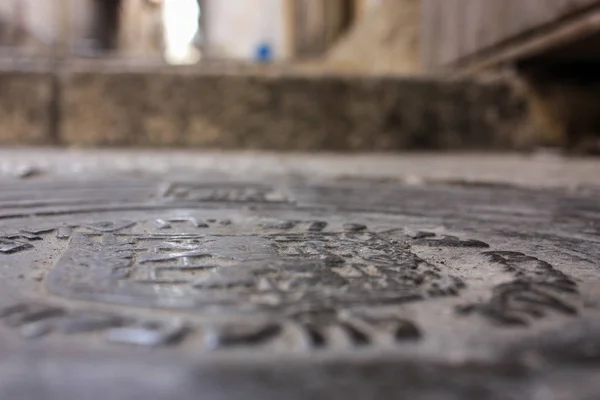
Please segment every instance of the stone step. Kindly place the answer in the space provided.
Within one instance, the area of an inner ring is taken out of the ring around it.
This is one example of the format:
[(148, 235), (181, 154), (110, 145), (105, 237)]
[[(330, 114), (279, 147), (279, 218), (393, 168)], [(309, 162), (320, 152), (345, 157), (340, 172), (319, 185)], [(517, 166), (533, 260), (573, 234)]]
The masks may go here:
[(252, 71), (229, 73), (194, 71), (151, 70), (105, 71), (79, 69), (58, 74), (40, 71), (20, 72), (0, 71), (0, 116), (4, 122), (0, 128), (0, 144), (11, 145), (50, 144), (72, 146), (114, 146), (181, 147), (278, 150), (389, 151), (413, 149), (514, 149), (526, 142), (527, 113), (526, 100), (507, 82), (486, 83), (475, 80), (453, 81), (430, 77), (412, 77)]

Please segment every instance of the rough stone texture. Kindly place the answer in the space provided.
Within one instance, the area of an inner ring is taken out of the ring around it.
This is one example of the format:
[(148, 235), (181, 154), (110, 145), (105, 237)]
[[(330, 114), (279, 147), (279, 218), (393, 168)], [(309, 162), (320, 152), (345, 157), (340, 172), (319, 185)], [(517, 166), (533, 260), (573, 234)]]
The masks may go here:
[(0, 77), (0, 144), (41, 144), (50, 142), (52, 123), (51, 115), (53, 95), (52, 86), (52, 75), (45, 73), (37, 73), (1, 72)]
[[(37, 174), (0, 175), (0, 398), (5, 399), (267, 399), (386, 399), (391, 397), (418, 399), (595, 399), (599, 390), (600, 340), (600, 277), (598, 273), (600, 218), (597, 160), (527, 160), (511, 157), (429, 157), (356, 156), (362, 168), (350, 169), (352, 157), (247, 155), (170, 152), (22, 150), (0, 156), (0, 164), (37, 168)], [(429, 171), (447, 165), (458, 179), (417, 184), (388, 178)], [(485, 175), (488, 169), (505, 178), (522, 170), (529, 180), (467, 182), (473, 171)], [(554, 168), (565, 176), (545, 175)], [(336, 174), (348, 169), (345, 180)]]
[(140, 146), (183, 146), (227, 148), (293, 150), (363, 150), (511, 148), (525, 113), (524, 103), (504, 84), (489, 84), (395, 77), (353, 76), (325, 76), (290, 74), (250, 74), (154, 73), (123, 73), (73, 72), (64, 76), (63, 87), (61, 142), (65, 144), (83, 146), (135, 145)]

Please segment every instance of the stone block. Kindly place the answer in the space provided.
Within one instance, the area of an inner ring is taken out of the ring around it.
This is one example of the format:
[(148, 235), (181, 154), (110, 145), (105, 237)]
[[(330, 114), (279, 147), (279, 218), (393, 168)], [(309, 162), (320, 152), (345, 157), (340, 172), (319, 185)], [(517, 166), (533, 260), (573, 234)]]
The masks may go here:
[(39, 72), (5, 72), (0, 73), (0, 145), (35, 145), (51, 143), (55, 125), (52, 113), (54, 97), (52, 74)]
[(360, 151), (387, 151), (411, 149), (505, 149), (513, 146), (518, 129), (524, 122), (526, 111), (524, 100), (513, 92), (510, 86), (503, 83), (486, 84), (472, 81), (449, 81), (433, 79), (363, 76), (324, 76), (293, 74), (224, 74), (193, 72), (183, 73), (155, 71), (151, 72), (73, 72), (64, 77), (62, 87), (61, 141), (65, 144), (83, 146), (161, 146), (242, 149)]

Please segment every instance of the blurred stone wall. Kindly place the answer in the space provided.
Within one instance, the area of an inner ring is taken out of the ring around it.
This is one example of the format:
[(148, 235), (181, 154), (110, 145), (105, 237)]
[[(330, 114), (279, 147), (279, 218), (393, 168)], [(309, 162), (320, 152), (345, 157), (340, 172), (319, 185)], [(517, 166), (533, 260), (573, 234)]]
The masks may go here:
[(338, 68), (356, 71), (366, 71), (376, 73), (401, 73), (408, 74), (421, 72), (421, 42), (420, 38), (421, 20), (421, 0), (370, 0), (364, 15), (359, 19), (349, 33), (343, 38), (328, 52), (325, 62)]
[(267, 44), (271, 47), (273, 58), (279, 60), (287, 58), (289, 54), (287, 43), (287, 33), (285, 23), (285, 14), (286, 0), (204, 0), (206, 31), (208, 41), (207, 46), (207, 54), (212, 57), (221, 59), (226, 58), (241, 60), (251, 60), (255, 58), (257, 50), (262, 44)]
[(129, 56), (152, 57), (161, 57), (164, 46), (163, 39), (162, 12), (161, 3), (144, 0), (125, 0), (121, 7), (121, 19), (119, 35), (119, 51)]
[[(0, 0), (0, 58), (4, 55), (9, 56), (15, 53), (29, 53), (50, 54), (56, 51), (66, 51), (75, 55), (89, 55), (105, 49), (106, 45), (100, 36), (109, 36), (118, 34), (118, 38), (108, 50), (118, 51), (124, 55), (161, 57), (162, 51), (162, 23), (160, 2), (145, 0), (110, 0), (115, 4), (120, 3), (120, 14), (115, 22), (115, 26), (107, 26), (107, 21), (102, 20), (104, 8), (109, 3), (105, 0)], [(115, 32), (104, 32), (109, 29)]]
[(18, 46), (27, 49), (42, 49), (50, 47), (56, 44), (60, 38), (60, 17), (58, 4), (58, 0), (2, 0), (0, 3), (0, 45), (4, 47)]
[(40, 72), (28, 74), (10, 72), (0, 73), (0, 145), (52, 144), (71, 146), (111, 146), (174, 147), (330, 151), (391, 151), (413, 149), (483, 149), (516, 149), (521, 130), (526, 124), (527, 109), (523, 99), (506, 83), (482, 83), (475, 81), (449, 81), (426, 78), (400, 78), (380, 76), (352, 76), (310, 75), (296, 72), (264, 71), (225, 73), (221, 71), (139, 71), (123, 72), (65, 71), (59, 76)]

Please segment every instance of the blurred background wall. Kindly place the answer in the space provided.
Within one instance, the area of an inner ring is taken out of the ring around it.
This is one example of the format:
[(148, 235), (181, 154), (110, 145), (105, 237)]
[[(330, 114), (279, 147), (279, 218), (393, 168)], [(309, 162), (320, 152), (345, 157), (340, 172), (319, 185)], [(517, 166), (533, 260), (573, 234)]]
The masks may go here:
[[(253, 132), (272, 130), (277, 141), (286, 135), (295, 146), (306, 132), (320, 132), (315, 142), (326, 141), (333, 131), (347, 132), (363, 127), (351, 142), (362, 143), (375, 129), (390, 134), (376, 148), (385, 148), (398, 132), (413, 132), (420, 142), (429, 132), (446, 130), (452, 143), (463, 143), (459, 132), (481, 132), (479, 121), (492, 127), (507, 119), (505, 115), (540, 114), (539, 130), (550, 144), (600, 130), (597, 92), (600, 60), (600, 0), (128, 0), (0, 0), (0, 69), (10, 72), (0, 76), (0, 108), (4, 99), (6, 113), (24, 124), (31, 120), (29, 113), (19, 111), (31, 105), (32, 77), (17, 74), (34, 68), (40, 80), (40, 115), (47, 115), (54, 142), (77, 136), (95, 126), (100, 139), (86, 138), (90, 143), (137, 143), (136, 135), (152, 136), (151, 143), (161, 143), (162, 132), (190, 132), (182, 136), (164, 134), (167, 143), (182, 143), (202, 131), (204, 143), (222, 143), (220, 135), (232, 134), (245, 144)], [(244, 67), (269, 63), (314, 71), (331, 79), (288, 78), (255, 80), (232, 75), (221, 82), (222, 73), (232, 64), (232, 71), (271, 71)], [(463, 67), (475, 72), (477, 84), (473, 87), (435, 76), (403, 81), (403, 75), (434, 75), (438, 72), (464, 73)], [(213, 71), (217, 74), (179, 74), (189, 69), (169, 68), (175, 64), (190, 64), (190, 71)], [(6, 128), (6, 136), (33, 130)], [(123, 140), (104, 139), (106, 132), (122, 135)], [(203, 113), (202, 128), (191, 129)], [(480, 85), (499, 83), (479, 93)], [(259, 121), (257, 104), (261, 105), (264, 118)], [(103, 118), (98, 117), (101, 105), (107, 107)], [(463, 142), (476, 143), (480, 136), (473, 136)], [(389, 89), (394, 84), (402, 85), (404, 91)], [(166, 119), (173, 120), (172, 128), (165, 129)], [(505, 97), (509, 106), (497, 110)], [(140, 129), (151, 123), (161, 128)], [(138, 79), (145, 84), (126, 86)], [(81, 110), (79, 104), (95, 104)], [(165, 104), (175, 107), (167, 114)], [(98, 70), (120, 74), (97, 74)], [(138, 74), (139, 66), (150, 67)], [(164, 67), (174, 74), (162, 74)], [(70, 122), (81, 117), (80, 125)], [(458, 99), (439, 100), (456, 95)]]
[[(195, 63), (200, 60), (263, 61), (329, 60), (333, 63), (353, 67), (376, 61), (378, 53), (395, 53), (399, 41), (394, 39), (395, 35), (418, 31), (418, 21), (415, 17), (420, 0), (159, 0), (1, 0), (0, 8), (0, 57), (18, 54), (58, 54), (76, 57), (114, 57), (126, 59), (136, 58), (150, 61), (180, 64)], [(417, 57), (416, 52), (410, 51), (410, 57)], [(402, 29), (392, 28), (401, 22)], [(415, 62), (404, 62), (413, 68)], [(412, 36), (408, 40), (414, 48)]]
[[(105, 57), (146, 60), (158, 63), (191, 64), (204, 60), (299, 62), (320, 62), (343, 69), (411, 73), (452, 65), (490, 51), (499, 54), (495, 49), (504, 46), (521, 45), (522, 50), (508, 51), (505, 58), (531, 56), (534, 48), (548, 47), (573, 42), (597, 33), (600, 29), (594, 18), (600, 6), (600, 0), (508, 0), (504, 1), (464, 0), (0, 0), (0, 57), (16, 54), (58, 54), (77, 57)], [(578, 58), (598, 58), (595, 42), (577, 53)], [(539, 34), (539, 42), (527, 47), (528, 40)], [(560, 33), (559, 24), (568, 24), (569, 32)]]

